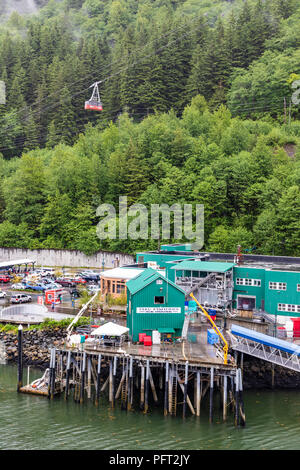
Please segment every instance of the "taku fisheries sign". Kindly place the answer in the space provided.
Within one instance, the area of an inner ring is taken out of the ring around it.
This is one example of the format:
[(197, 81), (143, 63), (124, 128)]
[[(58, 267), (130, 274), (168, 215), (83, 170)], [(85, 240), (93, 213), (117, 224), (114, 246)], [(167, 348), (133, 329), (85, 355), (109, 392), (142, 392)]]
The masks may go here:
[(136, 308), (136, 310), (137, 313), (181, 313), (181, 307), (140, 307)]

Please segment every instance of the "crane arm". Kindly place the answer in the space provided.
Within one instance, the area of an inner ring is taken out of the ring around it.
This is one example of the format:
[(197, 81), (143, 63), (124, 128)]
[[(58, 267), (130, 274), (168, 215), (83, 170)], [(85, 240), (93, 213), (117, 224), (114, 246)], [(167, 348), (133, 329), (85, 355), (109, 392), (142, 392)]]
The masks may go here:
[(190, 295), (193, 299), (201, 309), (202, 311), (209, 320), (212, 325), (213, 328), (221, 339), (224, 344), (223, 350), (224, 352), (224, 364), (227, 364), (228, 347), (228, 343), (224, 336), (223, 335), (214, 322), (211, 317), (198, 301), (194, 296), (192, 293)]
[(67, 329), (67, 337), (69, 338), (73, 329), (73, 327), (89, 306), (97, 296), (99, 292), (99, 289), (91, 298), (86, 304), (84, 304), (80, 311), (79, 311), (70, 324)]

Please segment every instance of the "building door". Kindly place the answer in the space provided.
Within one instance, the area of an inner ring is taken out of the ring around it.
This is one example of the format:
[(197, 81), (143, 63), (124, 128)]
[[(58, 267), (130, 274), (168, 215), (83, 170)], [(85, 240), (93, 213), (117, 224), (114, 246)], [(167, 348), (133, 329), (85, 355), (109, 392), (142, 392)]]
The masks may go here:
[(254, 310), (256, 306), (256, 297), (254, 296), (246, 296), (238, 295), (237, 298), (237, 309), (246, 310)]

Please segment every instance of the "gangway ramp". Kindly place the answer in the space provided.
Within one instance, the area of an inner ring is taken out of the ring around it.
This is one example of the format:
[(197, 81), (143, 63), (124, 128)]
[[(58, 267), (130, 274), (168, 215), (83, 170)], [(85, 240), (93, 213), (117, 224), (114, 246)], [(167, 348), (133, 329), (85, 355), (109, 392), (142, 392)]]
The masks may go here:
[(232, 349), (287, 368), (300, 372), (300, 346), (290, 342), (278, 339), (268, 335), (257, 332), (253, 330), (232, 324), (230, 333), (231, 347)]

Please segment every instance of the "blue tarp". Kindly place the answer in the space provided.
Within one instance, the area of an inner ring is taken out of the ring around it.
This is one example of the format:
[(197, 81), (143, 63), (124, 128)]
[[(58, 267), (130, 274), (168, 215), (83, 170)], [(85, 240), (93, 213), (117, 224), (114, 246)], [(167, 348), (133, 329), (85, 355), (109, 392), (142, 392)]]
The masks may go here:
[(297, 356), (300, 356), (300, 346), (274, 337), (257, 332), (253, 330), (236, 325), (232, 324), (231, 329), (231, 333), (237, 336), (243, 337), (265, 345), (276, 348), (283, 351), (293, 354), (296, 353)]

